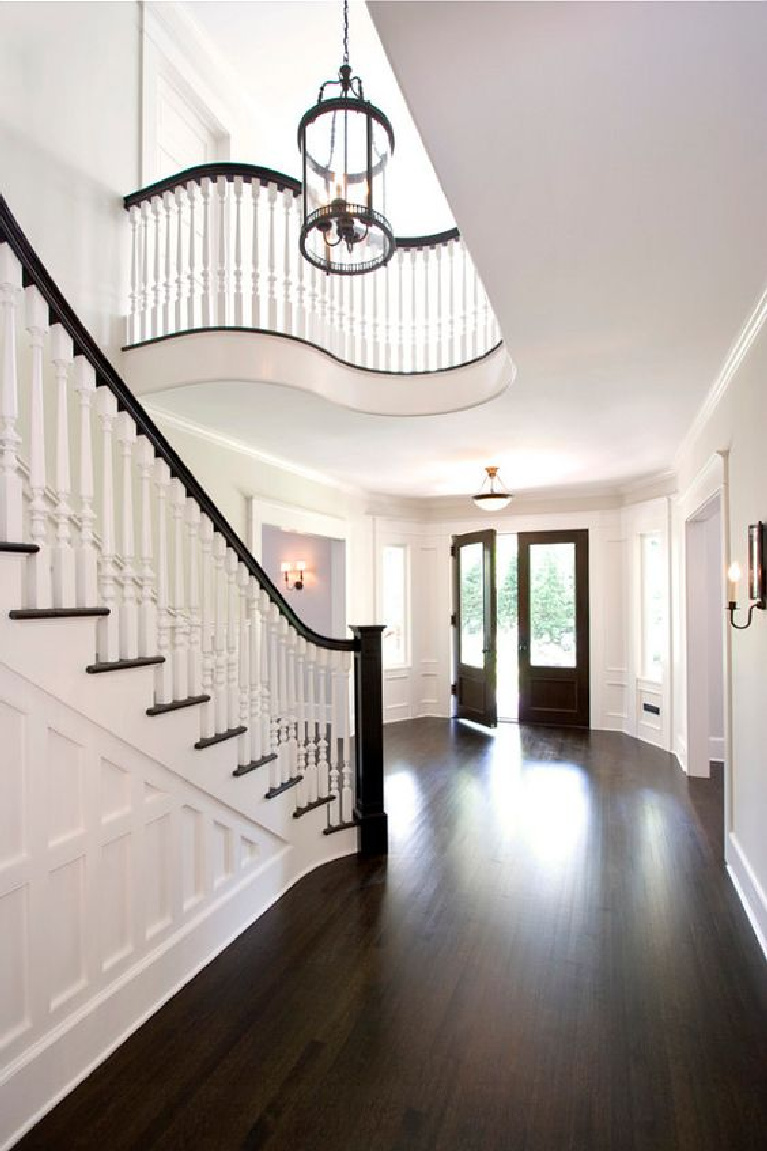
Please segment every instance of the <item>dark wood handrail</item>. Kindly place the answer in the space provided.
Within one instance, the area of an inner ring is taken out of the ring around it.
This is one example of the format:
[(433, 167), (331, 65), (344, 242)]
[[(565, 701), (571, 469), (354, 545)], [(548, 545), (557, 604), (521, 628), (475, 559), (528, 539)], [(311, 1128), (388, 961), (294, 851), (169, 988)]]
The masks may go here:
[[(184, 187), (191, 182), (198, 184), (206, 177), (214, 182), (222, 175), (228, 182), (239, 176), (248, 181), (257, 180), (264, 186), (271, 183), (276, 185), (279, 191), (290, 190), (296, 198), (301, 194), (302, 184), (298, 179), (269, 168), (236, 162), (222, 161), (191, 167), (126, 195), (122, 201), (126, 210), (150, 201), (168, 191), (173, 191), (178, 187)], [(395, 246), (404, 250), (431, 248), (459, 240), (461, 232), (455, 227), (438, 233), (407, 237), (395, 237)]]
[(150, 441), (158, 455), (167, 463), (172, 475), (182, 483), (189, 497), (195, 500), (220, 534), (273, 602), (301, 636), (318, 647), (339, 651), (358, 651), (359, 639), (340, 639), (319, 635), (303, 622), (257, 562), (249, 550), (175, 451), (84, 326), (62, 294), (33, 248), (10, 210), (4, 197), (0, 193), (0, 242), (7, 242), (22, 265), (24, 287), (34, 284), (48, 304), (51, 323), (60, 323), (72, 340), (76, 354), (82, 354), (95, 370), (98, 382), (107, 387), (115, 395), (119, 408), (130, 415), (140, 433)]

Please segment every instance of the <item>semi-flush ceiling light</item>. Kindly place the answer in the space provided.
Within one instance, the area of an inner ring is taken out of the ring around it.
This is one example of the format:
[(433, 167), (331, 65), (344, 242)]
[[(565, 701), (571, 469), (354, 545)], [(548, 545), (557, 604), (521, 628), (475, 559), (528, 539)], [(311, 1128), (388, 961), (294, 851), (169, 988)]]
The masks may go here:
[(498, 477), (498, 466), (487, 466), (485, 479), (479, 492), (472, 497), (476, 505), (485, 512), (492, 512), (499, 511), (507, 507), (512, 498)]
[[(303, 200), (303, 221), (300, 236), (300, 251), (308, 261), (328, 273), (351, 275), (375, 270), (388, 262), (395, 249), (393, 233), (385, 214), (385, 179), (387, 165), (394, 148), (394, 136), (388, 117), (364, 98), (362, 83), (349, 64), (348, 29), (348, 0), (343, 1), (343, 58), (338, 80), (328, 80), (320, 86), (318, 102), (304, 114), (298, 127), (298, 144), (302, 160)], [(339, 88), (338, 94), (325, 98), (327, 88)]]

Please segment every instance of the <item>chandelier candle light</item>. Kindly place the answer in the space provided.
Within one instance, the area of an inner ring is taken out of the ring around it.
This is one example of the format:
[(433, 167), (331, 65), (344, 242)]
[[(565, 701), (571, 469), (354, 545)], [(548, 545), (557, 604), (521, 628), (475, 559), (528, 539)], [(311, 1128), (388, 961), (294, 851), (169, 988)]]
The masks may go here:
[[(394, 253), (395, 243), (391, 227), (385, 215), (385, 191), (386, 169), (394, 148), (394, 136), (388, 117), (365, 99), (360, 76), (353, 75), (349, 60), (348, 33), (348, 0), (343, 1), (343, 60), (337, 80), (327, 80), (320, 87), (317, 103), (304, 114), (298, 127), (298, 146), (301, 153), (303, 189), (303, 221), (300, 234), (300, 251), (308, 261), (327, 273), (353, 275), (372, 271), (386, 264)], [(338, 89), (337, 94), (326, 96), (326, 89)]]
[(485, 479), (479, 492), (472, 497), (475, 504), (485, 512), (494, 512), (502, 510), (507, 507), (513, 496), (506, 490), (498, 475), (498, 466), (487, 466)]

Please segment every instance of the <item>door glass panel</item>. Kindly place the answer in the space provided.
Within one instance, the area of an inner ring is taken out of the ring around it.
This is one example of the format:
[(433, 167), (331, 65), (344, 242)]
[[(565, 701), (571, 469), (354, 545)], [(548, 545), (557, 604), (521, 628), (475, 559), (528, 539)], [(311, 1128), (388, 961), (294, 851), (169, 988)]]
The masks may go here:
[(497, 596), (497, 702), (499, 719), (515, 720), (518, 716), (518, 598), (517, 581), (518, 571), (516, 534), (498, 535), (497, 544), (496, 576)]
[(530, 661), (533, 666), (574, 668), (577, 660), (575, 616), (575, 543), (530, 544)]
[(460, 663), (471, 667), (482, 668), (484, 664), (483, 646), (484, 592), (483, 567), (483, 548), (481, 542), (463, 545), (459, 550), (459, 582), (461, 630), (460, 637)]

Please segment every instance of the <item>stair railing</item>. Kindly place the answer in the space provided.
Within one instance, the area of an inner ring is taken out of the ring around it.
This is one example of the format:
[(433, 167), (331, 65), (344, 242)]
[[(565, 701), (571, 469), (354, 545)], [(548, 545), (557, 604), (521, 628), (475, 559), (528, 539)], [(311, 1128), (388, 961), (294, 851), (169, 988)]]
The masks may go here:
[(131, 222), (131, 278), (126, 340), (127, 347), (184, 333), (218, 328), (266, 332), (305, 341), (360, 370), (413, 375), (462, 367), (491, 353), (501, 342), (499, 327), (477, 270), (457, 229), (431, 235), (397, 239), (394, 257), (384, 268), (360, 277), (325, 276), (301, 257), (298, 242), (301, 219), (301, 182), (270, 169), (243, 164), (221, 162), (191, 168), (126, 196), (123, 202)]
[[(151, 664), (155, 669), (153, 716), (182, 706), (200, 705), (199, 750), (229, 738), (238, 740), (238, 776), (263, 766), (268, 772), (268, 796), (295, 786), (296, 814), (323, 804), (327, 809), (326, 833), (357, 825), (361, 853), (383, 853), (387, 844), (382, 781), (381, 626), (354, 626), (352, 639), (326, 638), (304, 625), (143, 408), (68, 305), (0, 195), (0, 550), (28, 552), (22, 617), (91, 613), (98, 615), (97, 647), (91, 673)], [(352, 763), (351, 705), (355, 718)]]

